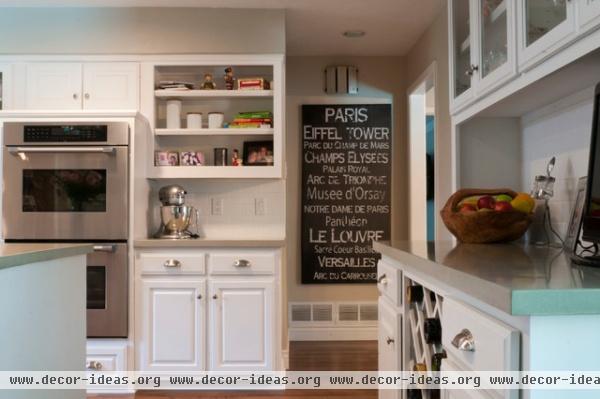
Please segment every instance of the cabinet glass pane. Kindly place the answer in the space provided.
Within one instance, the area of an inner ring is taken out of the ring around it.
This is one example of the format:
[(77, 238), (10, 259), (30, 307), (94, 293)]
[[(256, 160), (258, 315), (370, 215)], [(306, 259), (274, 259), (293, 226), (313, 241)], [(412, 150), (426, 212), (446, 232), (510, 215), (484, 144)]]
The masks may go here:
[(461, 0), (456, 0), (452, 2), (453, 12), (454, 41), (455, 45), (454, 51), (455, 91), (454, 96), (457, 97), (471, 87), (471, 77), (467, 73), (470, 68), (471, 60), (470, 35), (470, 24), (469, 1)]
[(506, 63), (507, 59), (507, 45), (508, 41), (507, 30), (507, 9), (506, 5), (508, 0), (481, 0), (481, 18), (482, 22), (481, 37), (481, 58), (482, 76), (485, 77), (499, 67)]
[(526, 38), (526, 45), (528, 46), (535, 42), (557, 26), (566, 20), (567, 16), (567, 0), (526, 0), (526, 27), (527, 31)]

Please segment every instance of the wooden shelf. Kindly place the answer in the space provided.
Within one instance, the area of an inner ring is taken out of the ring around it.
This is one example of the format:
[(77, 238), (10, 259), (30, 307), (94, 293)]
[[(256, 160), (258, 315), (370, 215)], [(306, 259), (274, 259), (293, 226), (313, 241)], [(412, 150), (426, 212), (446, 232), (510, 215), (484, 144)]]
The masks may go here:
[(178, 90), (160, 89), (155, 91), (155, 97), (158, 98), (236, 98), (241, 97), (246, 98), (269, 97), (273, 97), (273, 90)]
[(198, 178), (215, 179), (243, 179), (254, 178), (258, 179), (271, 178), (281, 178), (281, 169), (274, 166), (243, 166), (239, 167), (229, 166), (171, 166), (159, 167), (153, 166), (149, 172), (148, 179), (194, 179)]
[(275, 133), (273, 128), (224, 128), (212, 129), (204, 128), (202, 129), (155, 129), (155, 135), (158, 136), (241, 136), (260, 135), (271, 136)]

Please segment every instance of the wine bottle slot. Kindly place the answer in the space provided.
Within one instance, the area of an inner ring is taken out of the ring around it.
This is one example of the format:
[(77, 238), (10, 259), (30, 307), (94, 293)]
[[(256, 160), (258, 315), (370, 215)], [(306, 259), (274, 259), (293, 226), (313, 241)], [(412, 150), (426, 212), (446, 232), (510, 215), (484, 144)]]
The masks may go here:
[(437, 344), (441, 343), (442, 335), (442, 328), (440, 320), (435, 318), (427, 318), (424, 322), (424, 337), (427, 344)]

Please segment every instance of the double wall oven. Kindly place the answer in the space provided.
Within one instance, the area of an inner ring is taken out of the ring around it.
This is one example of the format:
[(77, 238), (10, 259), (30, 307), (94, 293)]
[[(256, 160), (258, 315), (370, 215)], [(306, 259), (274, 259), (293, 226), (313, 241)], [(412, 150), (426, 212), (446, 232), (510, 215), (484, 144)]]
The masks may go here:
[(127, 337), (128, 269), (128, 162), (129, 126), (123, 122), (89, 123), (5, 122), (4, 128), (3, 175), (3, 238), (8, 242), (88, 242), (94, 244), (94, 252), (87, 258), (87, 337)]

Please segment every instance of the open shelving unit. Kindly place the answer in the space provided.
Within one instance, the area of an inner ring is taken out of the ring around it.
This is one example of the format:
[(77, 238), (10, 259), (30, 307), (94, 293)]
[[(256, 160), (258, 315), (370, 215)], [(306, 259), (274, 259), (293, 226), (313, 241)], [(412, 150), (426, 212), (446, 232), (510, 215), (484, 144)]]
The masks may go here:
[[(150, 120), (153, 134), (150, 142), (147, 178), (152, 179), (275, 179), (283, 177), (284, 84), (283, 57), (279, 55), (224, 55), (218, 56), (195, 57), (191, 62), (156, 63), (148, 67), (147, 73), (152, 76), (152, 89), (145, 92), (153, 98), (152, 114)], [(273, 164), (266, 166), (214, 166), (213, 157), (214, 148), (228, 148), (228, 164), (235, 149), (243, 159), (244, 143), (249, 142), (272, 142), (273, 146)], [(224, 114), (225, 124), (231, 122), (239, 112), (270, 111), (272, 115), (272, 127), (256, 128), (207, 128), (207, 115), (211, 112), (220, 112)], [(154, 161), (154, 151), (168, 151), (179, 152), (186, 151), (203, 152), (206, 163), (202, 166), (155, 166)], [(273, 83), (269, 90), (225, 90), (223, 76), (225, 67), (233, 67), (235, 77), (261, 77)], [(171, 129), (166, 127), (166, 102), (175, 99), (182, 101), (181, 128)], [(158, 89), (158, 83), (165, 80), (192, 82), (195, 88), (187, 90)], [(203, 127), (191, 129), (186, 128), (185, 115), (191, 112), (203, 114)], [(217, 86), (215, 90), (197, 90), (207, 73), (211, 73)]]

